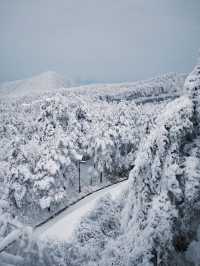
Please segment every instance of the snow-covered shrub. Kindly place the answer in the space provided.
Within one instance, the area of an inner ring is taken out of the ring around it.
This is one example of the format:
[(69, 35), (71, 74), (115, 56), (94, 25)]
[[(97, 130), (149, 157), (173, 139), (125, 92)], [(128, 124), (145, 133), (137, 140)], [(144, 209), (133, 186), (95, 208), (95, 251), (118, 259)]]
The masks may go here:
[(0, 197), (0, 265), (21, 265), (24, 261), (23, 257), (19, 254), (20, 249), (25, 249), (25, 245), (28, 250), (29, 247), (29, 235), (30, 237), (32, 231), (30, 227), (25, 227), (23, 224), (18, 221), (17, 217), (12, 213), (11, 212), (8, 200), (8, 189), (6, 185), (4, 183), (4, 187), (3, 185), (1, 186)]

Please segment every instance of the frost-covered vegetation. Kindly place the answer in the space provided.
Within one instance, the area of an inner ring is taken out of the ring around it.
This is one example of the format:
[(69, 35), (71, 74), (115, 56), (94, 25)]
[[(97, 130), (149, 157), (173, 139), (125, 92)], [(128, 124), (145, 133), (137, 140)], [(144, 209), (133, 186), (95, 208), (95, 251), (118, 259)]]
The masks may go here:
[[(119, 174), (125, 169), (130, 168), (130, 164), (133, 160), (134, 152), (137, 148), (147, 118), (142, 112), (141, 108), (133, 104), (125, 104), (89, 103), (78, 97), (66, 97), (59, 94), (50, 98), (45, 98), (30, 104), (12, 104), (2, 103), (1, 108), (1, 175), (2, 183), (9, 183), (9, 189), (8, 196), (14, 206), (23, 209), (31, 204), (38, 205), (42, 208), (48, 207), (54, 203), (58, 203), (78, 190), (78, 169), (77, 163), (83, 155), (93, 158), (97, 171), (106, 173), (112, 173), (113, 169)], [(145, 119), (139, 121), (139, 117)], [(135, 138), (131, 138), (134, 134)]]
[[(35, 240), (26, 231), (18, 242), (13, 244), (5, 250), (17, 256), (16, 265), (42, 266), (51, 265), (88, 266), (171, 265), (190, 265), (191, 256), (185, 253), (188, 246), (194, 239), (200, 219), (199, 212), (199, 200), (200, 186), (198, 162), (200, 151), (198, 122), (199, 124), (199, 101), (197, 92), (200, 88), (199, 81), (199, 65), (195, 73), (195, 82), (188, 85), (188, 78), (185, 84), (185, 88), (189, 88), (189, 96), (183, 96), (170, 102), (156, 103), (150, 103), (143, 105), (135, 104), (134, 98), (152, 96), (169, 93), (174, 94), (180, 93), (183, 84), (182, 77), (173, 79), (170, 75), (155, 86), (155, 81), (141, 83), (144, 92), (128, 86), (116, 92), (115, 86), (107, 91), (106, 87), (98, 89), (90, 87), (75, 88), (52, 93), (47, 93), (41, 96), (29, 96), (8, 101), (5, 99), (0, 102), (1, 113), (0, 122), (1, 149), (0, 156), (0, 176), (3, 189), (2, 197), (10, 207), (1, 211), (1, 217), (12, 215), (17, 209), (24, 213), (25, 208), (36, 205), (39, 209), (57, 205), (68, 197), (74, 196), (77, 191), (77, 163), (81, 157), (92, 158), (99, 176), (103, 171), (105, 179), (115, 179), (126, 174), (130, 171), (128, 188), (117, 200), (113, 200), (108, 196), (100, 200), (94, 209), (87, 216), (83, 218), (70, 243), (52, 243)], [(1, 233), (2, 243), (15, 229)], [(9, 219), (5, 218), (3, 223), (9, 224)], [(20, 223), (15, 227), (20, 228)]]
[[(120, 177), (125, 177), (133, 166), (136, 152), (141, 139), (150, 129), (158, 113), (164, 107), (165, 103), (140, 105), (131, 100), (119, 102), (103, 100), (98, 97), (94, 98), (93, 90), (90, 95), (83, 96), (84, 88), (60, 89), (56, 92), (47, 92), (39, 96), (35, 94), (25, 97), (5, 98), (0, 101), (0, 172), (1, 182), (9, 184), (8, 197), (12, 207), (19, 213), (33, 218), (33, 222), (37, 222), (38, 216), (38, 211), (49, 208), (56, 210), (61, 203), (68, 201), (78, 196), (78, 163), (83, 157), (92, 159), (96, 171), (91, 174), (90, 181), (85, 180), (81, 182), (86, 186), (97, 184), (97, 178), (102, 182), (115, 181)], [(132, 87), (128, 89), (137, 96), (146, 95), (150, 93), (157, 95), (160, 89), (166, 92), (170, 87), (174, 92), (176, 81), (178, 87), (182, 77), (172, 76), (153, 80), (148, 85), (146, 84), (138, 95), (139, 89)], [(98, 88), (102, 97), (102, 89)], [(113, 87), (110, 91), (114, 91)]]
[[(173, 265), (173, 257), (179, 247), (179, 230), (187, 224), (182, 221), (183, 218), (179, 212), (179, 207), (183, 204), (189, 204), (184, 197), (184, 186), (181, 179), (183, 170), (180, 166), (182, 156), (181, 154), (182, 142), (193, 134), (193, 107), (192, 102), (187, 98), (183, 97), (173, 102), (168, 104), (163, 112), (156, 121), (157, 126), (151, 132), (146, 140), (141, 145), (135, 162), (135, 166), (131, 172), (128, 191), (124, 195), (118, 202), (112, 202), (108, 199), (105, 208), (101, 201), (97, 207), (89, 216), (83, 219), (80, 226), (75, 235), (74, 241), (81, 251), (80, 254), (88, 250), (92, 250), (92, 252), (88, 253), (84, 265), (167, 265)], [(71, 265), (81, 265), (80, 258)], [(186, 216), (190, 215), (186, 211)], [(105, 221), (103, 217), (103, 212), (105, 216)], [(176, 180), (178, 176), (180, 180)]]
[[(198, 129), (199, 117), (200, 68), (198, 65), (185, 82), (185, 87), (189, 92), (189, 98), (184, 96), (168, 104), (155, 122), (156, 126), (151, 131), (147, 139), (141, 143), (135, 162), (135, 166), (130, 173), (128, 189), (117, 202), (113, 202), (108, 198), (101, 201), (91, 213), (83, 219), (74, 236), (74, 248), (78, 249), (81, 256), (72, 258), (69, 265), (145, 265), (199, 265), (197, 250), (200, 242), (195, 241), (196, 231), (198, 236), (198, 227), (200, 219), (199, 210), (200, 177), (199, 172), (200, 146), (199, 127)], [(194, 238), (194, 241), (189, 245)]]

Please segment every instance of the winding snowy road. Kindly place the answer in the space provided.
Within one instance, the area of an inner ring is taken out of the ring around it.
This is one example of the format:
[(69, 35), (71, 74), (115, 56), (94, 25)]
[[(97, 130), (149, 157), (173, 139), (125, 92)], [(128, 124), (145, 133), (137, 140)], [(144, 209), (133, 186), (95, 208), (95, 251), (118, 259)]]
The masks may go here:
[(74, 230), (78, 225), (82, 217), (88, 213), (95, 205), (95, 204), (100, 198), (109, 192), (114, 200), (127, 185), (128, 180), (113, 185), (102, 190), (96, 192), (79, 201), (75, 205), (71, 206), (51, 220), (36, 229), (35, 230), (35, 235), (40, 238), (46, 238), (58, 240), (69, 240)]

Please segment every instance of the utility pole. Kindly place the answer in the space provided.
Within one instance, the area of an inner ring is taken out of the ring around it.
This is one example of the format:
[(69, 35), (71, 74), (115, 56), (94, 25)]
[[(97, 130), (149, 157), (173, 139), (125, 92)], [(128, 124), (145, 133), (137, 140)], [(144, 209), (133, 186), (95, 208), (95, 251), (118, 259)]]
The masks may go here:
[(78, 161), (78, 168), (79, 182), (79, 193), (81, 193), (81, 186), (80, 173), (80, 161)]
[(103, 181), (103, 172), (101, 172), (100, 175), (100, 183), (104, 182)]

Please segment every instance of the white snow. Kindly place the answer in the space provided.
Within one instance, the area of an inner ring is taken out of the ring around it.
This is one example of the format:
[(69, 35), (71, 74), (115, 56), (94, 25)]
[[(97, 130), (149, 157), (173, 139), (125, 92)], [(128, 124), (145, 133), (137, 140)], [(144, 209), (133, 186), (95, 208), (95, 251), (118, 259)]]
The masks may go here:
[(23, 260), (24, 262), (23, 258), (17, 255), (13, 255), (5, 252), (1, 252), (3, 253), (0, 253), (0, 262), (3, 264), (0, 264), (2, 266), (6, 265), (5, 266), (19, 265), (23, 265)]
[(0, 93), (1, 97), (5, 96), (14, 97), (32, 95), (32, 94), (44, 92), (51, 91), (62, 88), (63, 87), (68, 87), (72, 84), (69, 82), (65, 82), (63, 78), (58, 74), (52, 71), (48, 71), (36, 76), (27, 79), (8, 82), (1, 84), (0, 85)]
[(62, 241), (65, 240), (69, 240), (74, 230), (78, 225), (82, 217), (88, 213), (86, 212), (88, 212), (93, 209), (96, 203), (100, 198), (108, 193), (110, 193), (113, 199), (117, 198), (117, 197), (120, 193), (127, 185), (128, 181), (124, 181), (124, 182), (116, 184), (110, 187), (104, 189), (86, 197), (86, 198), (80, 201), (76, 204), (75, 205), (70, 207), (54, 218), (47, 223), (43, 225), (35, 230), (35, 235), (42, 239), (46, 238), (50, 239), (54, 239)]
[(22, 235), (22, 230), (18, 229), (17, 229), (13, 231), (6, 236), (0, 243), (0, 250), (1, 252), (4, 248), (17, 239)]
[(200, 258), (200, 252), (199, 254), (200, 246), (200, 224), (197, 231), (197, 240), (193, 240), (190, 244), (186, 252), (186, 256), (187, 260), (193, 263), (194, 265), (195, 266), (199, 266)]

